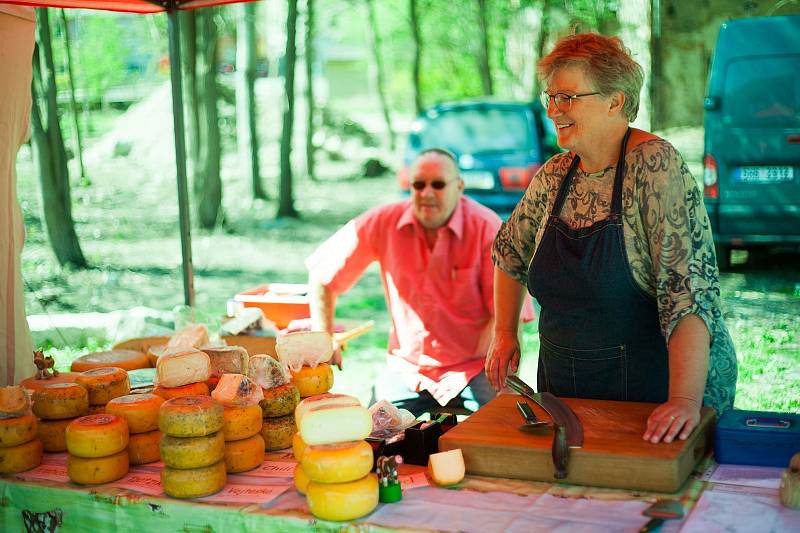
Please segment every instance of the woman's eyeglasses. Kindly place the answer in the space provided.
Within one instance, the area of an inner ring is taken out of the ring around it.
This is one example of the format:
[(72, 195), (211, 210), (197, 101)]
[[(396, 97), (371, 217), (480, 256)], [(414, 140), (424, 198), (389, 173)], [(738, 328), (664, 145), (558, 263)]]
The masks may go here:
[(594, 92), (571, 95), (569, 95), (562, 93), (550, 94), (545, 91), (541, 92), (541, 101), (544, 108), (549, 109), (550, 102), (552, 101), (557, 109), (565, 114), (570, 111), (573, 99), (574, 100), (582, 97), (600, 94), (600, 92)]
[(423, 191), (428, 184), (435, 190), (442, 190), (450, 183), (453, 181), (446, 182), (441, 180), (435, 180), (430, 182), (420, 181), (415, 181), (411, 182), (411, 187), (418, 191)]

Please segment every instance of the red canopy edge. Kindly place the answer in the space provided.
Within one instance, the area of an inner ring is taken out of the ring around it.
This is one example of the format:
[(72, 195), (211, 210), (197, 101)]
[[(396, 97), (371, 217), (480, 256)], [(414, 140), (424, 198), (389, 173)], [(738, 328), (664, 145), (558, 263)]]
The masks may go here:
[(2, 0), (2, 3), (22, 5), (34, 7), (75, 8), (101, 10), (146, 14), (167, 11), (172, 2), (178, 10), (189, 10), (213, 6), (257, 0), (174, 0), (174, 2), (152, 0), (55, 0)]

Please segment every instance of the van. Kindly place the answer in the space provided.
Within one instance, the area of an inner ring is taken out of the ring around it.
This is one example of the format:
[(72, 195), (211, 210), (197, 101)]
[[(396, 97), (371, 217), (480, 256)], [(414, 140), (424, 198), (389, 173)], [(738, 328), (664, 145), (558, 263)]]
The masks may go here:
[(797, 249), (800, 244), (800, 15), (740, 19), (727, 21), (720, 28), (710, 70), (707, 95), (704, 100), (704, 198), (711, 222), (720, 271), (730, 267), (730, 250), (760, 246), (787, 245)]

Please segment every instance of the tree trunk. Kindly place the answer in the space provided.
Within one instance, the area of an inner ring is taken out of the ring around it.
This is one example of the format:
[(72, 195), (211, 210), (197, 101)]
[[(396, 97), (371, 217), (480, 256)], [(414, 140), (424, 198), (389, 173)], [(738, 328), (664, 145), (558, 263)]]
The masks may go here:
[(78, 268), (87, 268), (88, 264), (82, 252), (72, 219), (69, 176), (65, 148), (58, 118), (56, 94), (55, 73), (48, 13), (47, 9), (40, 9), (37, 15), (37, 45), (34, 53), (33, 68), (33, 97), (32, 114), (33, 138), (37, 157), (42, 189), (44, 215), (48, 236), (59, 264), (63, 266), (68, 265)]
[(90, 181), (87, 179), (83, 160), (83, 147), (81, 131), (79, 123), (78, 111), (76, 103), (73, 64), (71, 49), (70, 31), (65, 9), (60, 10), (63, 27), (64, 42), (66, 54), (66, 63), (70, 92), (70, 109), (72, 114), (74, 133), (76, 140), (76, 154), (79, 164), (80, 174), (83, 184), (89, 185)]
[(306, 8), (305, 31), (304, 46), (306, 82), (306, 92), (307, 118), (305, 142), (306, 148), (306, 167), (308, 176), (313, 180), (316, 180), (315, 171), (315, 148), (313, 142), (315, 110), (313, 79), (314, 47), (315, 24), (314, 15), (314, 0), (306, 0)]
[(651, 32), (652, 28), (651, 7), (650, 2), (641, 2), (630, 0), (623, 0), (619, 2), (617, 15), (620, 26), (619, 35), (636, 60), (644, 70), (644, 87), (640, 94), (640, 103), (637, 118), (631, 123), (634, 127), (651, 130), (651, 110), (652, 82), (653, 76), (651, 58)]
[(283, 115), (282, 134), (280, 149), (280, 182), (279, 201), (277, 217), (297, 217), (298, 214), (294, 207), (293, 202), (292, 184), (293, 180), (291, 160), (294, 114), (294, 83), (296, 60), (296, 33), (297, 11), (297, 0), (288, 0), (287, 25), (286, 23), (287, 32), (285, 54), (285, 71), (284, 75), (285, 97), (285, 106)]
[(396, 144), (395, 134), (391, 124), (391, 120), (389, 108), (385, 90), (384, 71), (383, 63), (381, 57), (381, 39), (377, 25), (374, 0), (365, 0), (368, 17), (368, 35), (373, 62), (373, 69), (376, 88), (379, 98), (381, 107), (389, 138), (390, 148), (393, 152)]
[(544, 89), (538, 77), (536, 65), (544, 56), (546, 43), (549, 36), (550, 16), (551, 11), (550, 0), (543, 0), (541, 8), (539, 33), (536, 40), (535, 59), (533, 73), (534, 77), (533, 90), (533, 97), (538, 99), (540, 94)]
[(412, 71), (412, 78), (415, 112), (418, 116), (422, 110), (422, 102), (420, 86), (421, 50), (422, 46), (417, 9), (417, 0), (409, 0), (409, 6), (412, 41), (413, 50)]
[(484, 95), (490, 96), (493, 95), (493, 85), (489, 57), (489, 39), (487, 15), (487, 0), (477, 0), (478, 6), (478, 23), (481, 34), (480, 47), (476, 58), (481, 79), (483, 91)]
[(238, 14), (237, 33), (236, 82), (237, 136), (240, 164), (252, 186), (253, 199), (267, 199), (267, 195), (261, 183), (259, 159), (259, 141), (257, 131), (256, 115), (255, 80), (256, 54), (256, 34), (255, 29), (256, 3), (249, 2), (237, 6)]
[(200, 143), (199, 138), (199, 119), (197, 91), (197, 11), (187, 11), (181, 10), (178, 15), (180, 19), (181, 33), (182, 66), (184, 82), (184, 106), (186, 121), (185, 128), (187, 140), (187, 168), (189, 175), (193, 177), (198, 167)]

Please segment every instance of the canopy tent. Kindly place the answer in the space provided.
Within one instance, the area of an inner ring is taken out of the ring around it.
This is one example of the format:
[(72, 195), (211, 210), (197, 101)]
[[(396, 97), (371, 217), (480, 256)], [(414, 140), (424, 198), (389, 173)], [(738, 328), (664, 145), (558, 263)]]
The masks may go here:
[(172, 93), (174, 134), (182, 259), (182, 265), (185, 305), (194, 306), (194, 293), (189, 204), (186, 168), (186, 154), (184, 130), (180, 38), (180, 27), (177, 11), (195, 9), (233, 3), (247, 2), (252, 0), (64, 0), (2, 0), (3, 3), (23, 5), (35, 7), (74, 8), (104, 10), (145, 14), (166, 12), (168, 17), (169, 52)]

